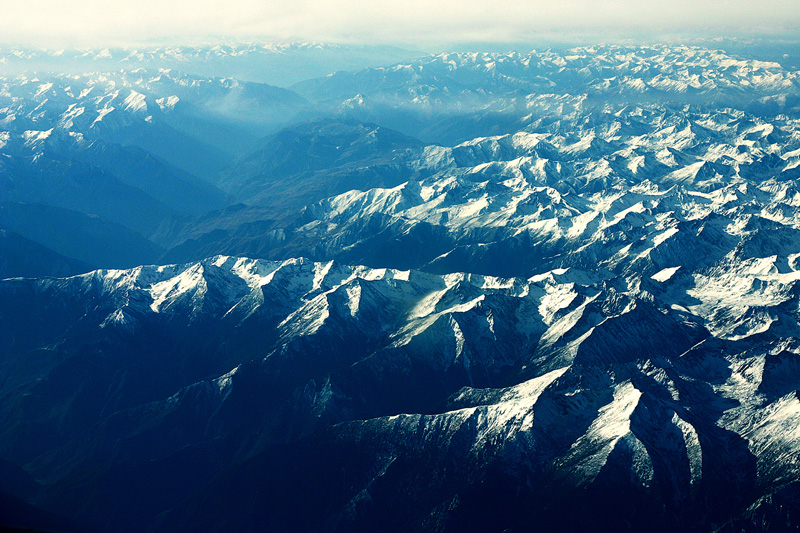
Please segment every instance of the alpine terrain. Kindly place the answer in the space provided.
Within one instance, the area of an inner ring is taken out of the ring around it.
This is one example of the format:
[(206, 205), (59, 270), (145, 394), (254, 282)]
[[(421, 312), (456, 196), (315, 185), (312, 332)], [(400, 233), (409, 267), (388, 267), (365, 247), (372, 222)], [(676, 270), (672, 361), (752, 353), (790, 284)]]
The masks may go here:
[(797, 64), (721, 42), (701, 45), (592, 46), (524, 52), (411, 52), (398, 48), (306, 44), (48, 51), (6, 48), (0, 52), (0, 144), (0, 525), (46, 531), (515, 531), (787, 531), (800, 529), (800, 75)]

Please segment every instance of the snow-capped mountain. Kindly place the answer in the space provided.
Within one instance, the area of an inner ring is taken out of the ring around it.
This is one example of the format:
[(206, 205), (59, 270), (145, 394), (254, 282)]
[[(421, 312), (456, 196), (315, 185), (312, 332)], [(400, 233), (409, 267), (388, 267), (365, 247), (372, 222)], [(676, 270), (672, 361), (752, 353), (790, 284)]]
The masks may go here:
[[(146, 257), (151, 266), (97, 270), (72, 277), (0, 279), (0, 471), (22, 481), (0, 484), (0, 504), (12, 498), (88, 529), (124, 531), (579, 531), (761, 531), (799, 528), (800, 326), (800, 122), (797, 72), (775, 63), (735, 57), (706, 47), (596, 47), (522, 54), (446, 54), (302, 82), (290, 90), (161, 70), (128, 70), (106, 76), (54, 76), (52, 82), (21, 77), (5, 83), (0, 173), (9, 201), (0, 205), (0, 245), (40, 254), (58, 270)], [(127, 140), (153, 126), (242, 157), (208, 178), (228, 195), (224, 202), (186, 167)], [(277, 108), (294, 114), (248, 149), (235, 146), (254, 124), (269, 124)], [(69, 195), (48, 195), (47, 170), (69, 165)], [(103, 248), (49, 237), (64, 225), (108, 243)], [(92, 217), (91, 191), (104, 191), (118, 202)], [(1, 260), (0, 269), (40, 268)], [(192, 211), (201, 192), (214, 204)]]
[(0, 101), (4, 131), (3, 150), (27, 148), (35, 155), (39, 153), (52, 133), (58, 132), (76, 139), (138, 146), (185, 171), (200, 176), (207, 176), (225, 166), (245, 145), (278, 125), (289, 123), (306, 102), (294, 92), (263, 84), (243, 82), (233, 79), (192, 76), (168, 69), (132, 69), (113, 72), (76, 75), (56, 74), (23, 74), (0, 81)]
[[(397, 519), (393, 488), (410, 487), (402, 501), (424, 506), (402, 523), (417, 528), (441, 520), (464, 524), (473, 518), (472, 500), (500, 490), (510, 509), (491, 524), (521, 527), (530, 516), (514, 506), (547, 499), (532, 515), (544, 524), (556, 523), (556, 511), (570, 505), (591, 505), (594, 516), (580, 515), (581, 524), (651, 525), (655, 511), (664, 529), (685, 528), (702, 530), (734, 517), (739, 510), (800, 479), (791, 459), (799, 452), (792, 433), (776, 429), (796, 425), (797, 397), (796, 292), (791, 274), (742, 272), (734, 279), (708, 269), (707, 292), (692, 291), (695, 307), (670, 304), (680, 285), (660, 289), (678, 275), (669, 270), (628, 282), (573, 268), (546, 272), (531, 278), (500, 278), (470, 274), (439, 275), (296, 260), (276, 262), (218, 257), (195, 264), (96, 272), (68, 279), (3, 281), (0, 285), (0, 316), (9, 327), (4, 332), (3, 456), (31, 466), (36, 478), (60, 469), (37, 502), (61, 514), (80, 503), (79, 519), (99, 527), (128, 506), (147, 508), (163, 491), (137, 493), (137, 470), (163, 465), (175, 473), (167, 500), (177, 506), (161, 519), (163, 528), (187, 528), (204, 520), (216, 528), (242, 526), (266, 512), (284, 526), (299, 523), (314, 528), (333, 513), (342, 529), (372, 527)], [(238, 517), (209, 505), (232, 484), (255, 484), (261, 492), (275, 482), (301, 501), (288, 510), (262, 500), (241, 505)], [(325, 501), (303, 501), (302, 482), (287, 483), (273, 456), (292, 445), (300, 476), (319, 475), (322, 486), (341, 483), (340, 493)], [(763, 317), (777, 311), (784, 326), (734, 332), (717, 326), (716, 315)], [(92, 464), (106, 465), (90, 474), (90, 484), (113, 487), (101, 497), (63, 492)], [(351, 466), (346, 478), (325, 464), (332, 453)], [(638, 504), (601, 496), (608, 486), (638, 498)], [(421, 469), (434, 471), (430, 487), (414, 483)], [(37, 399), (44, 394), (63, 407), (55, 411)], [(30, 446), (35, 434), (59, 446)], [(153, 517), (142, 516), (124, 526), (134, 530)], [(259, 464), (257, 480), (243, 466)], [(211, 483), (206, 490), (194, 494), (196, 482)], [(708, 297), (715, 316), (704, 313)], [(177, 505), (189, 496), (197, 503)]]
[[(122, 267), (157, 261), (164, 249), (147, 239), (163, 224), (176, 217), (201, 214), (227, 205), (224, 193), (205, 180), (233, 162), (249, 143), (293, 118), (307, 103), (289, 90), (231, 79), (195, 77), (169, 70), (136, 70), (84, 75), (26, 74), (0, 80), (0, 204), (0, 227), (49, 248), (52, 253), (95, 266)], [(101, 247), (103, 260), (89, 248), (113, 233), (112, 243), (140, 241), (126, 252), (108, 253), (115, 245)], [(42, 264), (30, 272), (11, 270), (10, 275), (31, 274), (48, 270)]]
[[(352, 191), (315, 203), (294, 219), (269, 227), (257, 227), (250, 236), (245, 226), (226, 244), (228, 253), (254, 253), (267, 257), (306, 256), (381, 267), (420, 268), (434, 272), (461, 271), (510, 276), (525, 276), (560, 267), (598, 265), (620, 275), (683, 266), (685, 271), (714, 263), (729, 254), (741, 259), (796, 253), (791, 248), (797, 226), (798, 122), (786, 117), (768, 120), (734, 110), (715, 114), (686, 112), (665, 107), (613, 109), (574, 121), (572, 132), (525, 131), (510, 135), (478, 139), (452, 147), (431, 146), (416, 152), (413, 160), (395, 158), (396, 177), (410, 176), (414, 179), (395, 187)], [(192, 259), (209, 255), (220, 241), (195, 236), (172, 251), (176, 259)], [(756, 254), (748, 257), (746, 247)]]
[(579, 48), (563, 52), (549, 51), (527, 53), (447, 53), (388, 67), (371, 68), (356, 72), (342, 72), (296, 84), (293, 89), (310, 99), (327, 102), (341, 115), (391, 127), (430, 142), (453, 144), (481, 136), (518, 131), (542, 119), (554, 121), (569, 113), (577, 103), (585, 109), (613, 104), (640, 104), (659, 103), (688, 104), (701, 108), (706, 106), (715, 111), (727, 107), (776, 114), (798, 107), (798, 73), (773, 62), (739, 59), (718, 50), (696, 47), (655, 46), (641, 47), (599, 46)]
[[(420, 133), (420, 127), (454, 127), (462, 137), (474, 131), (504, 131), (501, 135), (479, 136), (450, 146), (432, 145), (405, 151), (374, 143), (374, 124), (358, 122), (359, 113), (344, 112), (343, 123), (363, 131), (357, 139), (336, 133), (326, 126), (285, 129), (225, 174), (218, 184), (239, 199), (269, 209), (260, 213), (250, 209), (240, 225), (226, 211), (217, 223), (190, 224), (186, 230), (176, 229), (162, 244), (174, 248), (167, 257), (175, 261), (197, 260), (217, 252), (279, 258), (303, 255), (323, 260), (335, 257), (351, 263), (422, 268), (431, 261), (448, 262), (443, 268), (506, 275), (529, 275), (533, 266), (516, 249), (532, 250), (530, 240), (561, 250), (569, 239), (585, 242), (594, 238), (595, 226), (579, 229), (591, 212), (642, 200), (635, 195), (689, 192), (690, 205), (724, 188), (749, 184), (770, 192), (762, 200), (780, 188), (790, 186), (798, 170), (797, 73), (774, 63), (741, 60), (708, 49), (657, 47), (641, 48), (601, 47), (564, 53), (502, 54), (446, 54), (404, 65), (335, 75), (305, 84), (307, 97), (349, 102), (388, 98), (387, 113), (406, 113), (398, 123), (385, 114), (371, 112), (359, 118), (373, 119), (384, 128), (388, 122), (406, 133)], [(293, 221), (274, 222), (278, 215), (270, 203), (292, 204), (292, 187), (307, 201), (322, 200)], [(368, 160), (341, 162), (351, 146), (372, 146)], [(389, 246), (403, 263), (383, 262), (384, 241), (407, 240), (407, 245)], [(702, 214), (678, 208), (665, 199), (660, 208), (675, 210), (675, 220), (693, 219)], [(486, 264), (480, 254), (496, 258), (513, 253), (507, 267)], [(349, 183), (355, 191), (322, 201), (323, 194)], [(304, 161), (293, 172), (279, 166), (281, 157)], [(644, 88), (634, 90), (620, 78), (637, 78)], [(306, 146), (330, 147), (329, 154), (309, 153)], [(560, 226), (574, 222), (577, 226), (567, 240)], [(321, 171), (302, 173), (308, 159)], [(534, 254), (539, 260), (554, 255), (540, 248)], [(300, 151), (292, 143), (301, 137), (308, 143)], [(545, 221), (559, 222), (559, 227), (548, 228)], [(427, 243), (420, 254), (415, 243)]]

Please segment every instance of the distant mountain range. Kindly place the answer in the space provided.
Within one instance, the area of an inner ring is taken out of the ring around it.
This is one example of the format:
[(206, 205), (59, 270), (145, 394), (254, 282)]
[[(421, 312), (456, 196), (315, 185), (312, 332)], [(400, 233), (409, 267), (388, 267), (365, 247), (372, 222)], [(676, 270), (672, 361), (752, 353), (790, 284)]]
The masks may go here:
[[(609, 45), (527, 53), (452, 53), (379, 62), (401, 50), (298, 46), (282, 48), (234, 47), (94, 52), (80, 61), (105, 66), (132, 60), (132, 67), (91, 74), (33, 72), (0, 78), (0, 505), (2, 526), (70, 531), (787, 531), (800, 525), (800, 72), (782, 64), (701, 47)], [(282, 53), (306, 73), (321, 56), (372, 63), (281, 88), (208, 73), (239, 58), (268, 79), (270, 61)], [(60, 61), (55, 51), (2, 56), (20, 66)]]
[(234, 78), (245, 81), (264, 83), (285, 87), (301, 81), (326, 75), (336, 71), (347, 71), (390, 64), (424, 55), (424, 52), (385, 45), (355, 45), (314, 42), (296, 42), (234, 43), (224, 40), (215, 44), (173, 45), (144, 44), (133, 46), (36, 49), (9, 45), (0, 47), (0, 63), (7, 72), (17, 73), (33, 70), (42, 72), (77, 73), (128, 70), (139, 68), (164, 68), (190, 72), (203, 76)]

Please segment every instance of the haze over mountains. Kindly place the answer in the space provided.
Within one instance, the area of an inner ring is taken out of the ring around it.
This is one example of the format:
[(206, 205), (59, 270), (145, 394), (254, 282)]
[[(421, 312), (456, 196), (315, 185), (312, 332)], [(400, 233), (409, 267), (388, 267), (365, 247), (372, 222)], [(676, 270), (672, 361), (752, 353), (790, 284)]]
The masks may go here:
[(587, 530), (778, 531), (799, 527), (800, 314), (800, 71), (792, 64), (699, 45), (604, 45), (522, 52), (452, 52), (430, 55), (388, 47), (252, 46), (1, 52), (9, 71), (0, 80), (0, 334), (0, 505), (5, 525), (62, 530), (166, 531)]

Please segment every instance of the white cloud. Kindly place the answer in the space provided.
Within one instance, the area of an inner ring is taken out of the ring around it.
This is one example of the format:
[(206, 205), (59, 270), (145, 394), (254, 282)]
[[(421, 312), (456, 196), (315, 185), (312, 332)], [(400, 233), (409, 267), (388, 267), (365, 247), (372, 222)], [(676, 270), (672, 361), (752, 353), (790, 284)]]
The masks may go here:
[(793, 30), (800, 21), (800, 3), (796, 0), (674, 0), (668, 1), (634, 0), (530, 0), (407, 0), (392, 2), (357, 0), (176, 0), (5, 0), (0, 19), (0, 39), (43, 43), (61, 40), (92, 42), (217, 35), (247, 37), (264, 36), (284, 39), (297, 38), (320, 40), (393, 41), (513, 40), (544, 32), (577, 31), (616, 31), (671, 32), (708, 30), (714, 32), (725, 33)]

